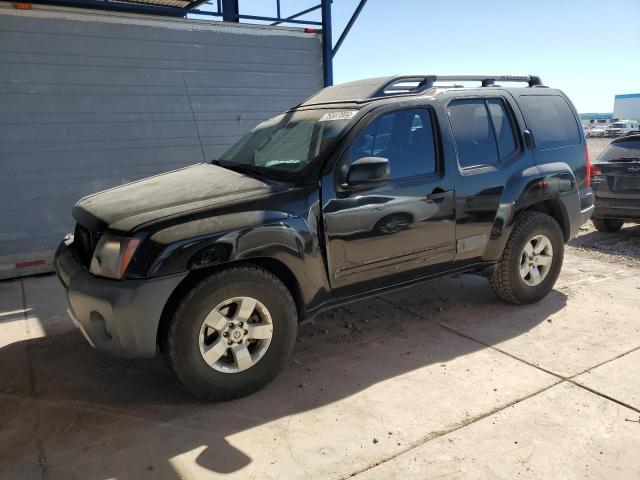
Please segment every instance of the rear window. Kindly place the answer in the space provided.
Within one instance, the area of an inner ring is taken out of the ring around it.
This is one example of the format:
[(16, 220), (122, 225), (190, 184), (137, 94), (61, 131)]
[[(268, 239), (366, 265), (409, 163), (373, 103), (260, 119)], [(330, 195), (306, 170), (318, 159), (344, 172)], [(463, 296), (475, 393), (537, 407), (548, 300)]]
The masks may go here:
[(612, 143), (598, 156), (597, 161), (602, 162), (621, 161), (619, 162), (634, 161), (640, 161), (640, 140), (627, 140), (625, 141)]
[(566, 100), (560, 96), (527, 95), (520, 97), (527, 122), (533, 134), (537, 147), (541, 150), (566, 147), (581, 144), (581, 138), (580, 131), (572, 110)]

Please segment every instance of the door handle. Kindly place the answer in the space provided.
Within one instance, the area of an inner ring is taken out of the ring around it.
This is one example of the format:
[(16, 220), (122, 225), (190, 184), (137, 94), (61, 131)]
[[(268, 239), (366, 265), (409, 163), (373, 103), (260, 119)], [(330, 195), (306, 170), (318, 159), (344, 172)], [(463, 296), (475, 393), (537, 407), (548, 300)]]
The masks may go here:
[(435, 203), (439, 203), (442, 201), (453, 197), (453, 190), (443, 191), (439, 189), (435, 189), (432, 193), (427, 195), (426, 199), (432, 201)]

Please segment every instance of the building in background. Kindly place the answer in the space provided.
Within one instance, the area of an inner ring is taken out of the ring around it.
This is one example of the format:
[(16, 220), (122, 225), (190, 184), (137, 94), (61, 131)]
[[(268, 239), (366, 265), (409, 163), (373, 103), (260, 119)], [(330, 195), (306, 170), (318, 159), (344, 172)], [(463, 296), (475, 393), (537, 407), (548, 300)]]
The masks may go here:
[(584, 126), (588, 126), (597, 124), (600, 125), (605, 125), (611, 122), (614, 117), (614, 113), (581, 113), (579, 115), (581, 122)]
[(640, 120), (640, 93), (635, 93), (633, 94), (623, 94), (615, 96), (613, 117), (617, 119)]

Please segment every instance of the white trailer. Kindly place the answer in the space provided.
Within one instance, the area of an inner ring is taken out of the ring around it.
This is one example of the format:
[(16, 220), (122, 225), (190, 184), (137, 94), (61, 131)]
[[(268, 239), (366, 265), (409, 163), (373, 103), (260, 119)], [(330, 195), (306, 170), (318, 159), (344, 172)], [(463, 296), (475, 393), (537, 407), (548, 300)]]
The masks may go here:
[(215, 158), (245, 132), (259, 122), (302, 101), (323, 86), (321, 34), (298, 28), (274, 27), (60, 7), (33, 5), (31, 10), (16, 10), (12, 3), (0, 2), (0, 227), (0, 279), (51, 270), (52, 254), (65, 233), (73, 231), (72, 206), (84, 195), (164, 171)]

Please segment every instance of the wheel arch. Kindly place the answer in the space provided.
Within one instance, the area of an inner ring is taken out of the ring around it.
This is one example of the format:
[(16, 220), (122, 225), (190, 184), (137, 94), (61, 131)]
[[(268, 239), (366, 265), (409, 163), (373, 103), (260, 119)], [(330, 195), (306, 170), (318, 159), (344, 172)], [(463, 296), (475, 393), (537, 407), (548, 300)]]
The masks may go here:
[(567, 210), (561, 200), (556, 198), (552, 199), (548, 199), (535, 203), (524, 209), (519, 211), (518, 213), (522, 211), (534, 211), (546, 214), (553, 218), (559, 225), (562, 231), (565, 242), (567, 242), (570, 238), (570, 222)]
[(156, 335), (156, 345), (162, 345), (161, 339), (166, 335), (172, 317), (178, 306), (187, 293), (193, 289), (197, 284), (215, 273), (228, 269), (245, 265), (257, 266), (271, 273), (281, 280), (290, 292), (295, 303), (299, 322), (305, 318), (306, 310), (299, 282), (290, 268), (283, 262), (275, 258), (261, 257), (238, 260), (189, 271), (187, 275), (178, 285), (170, 295), (162, 311)]

